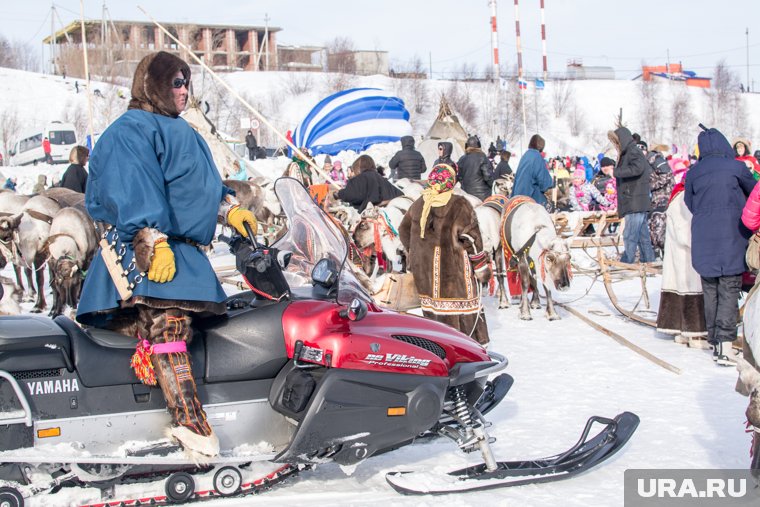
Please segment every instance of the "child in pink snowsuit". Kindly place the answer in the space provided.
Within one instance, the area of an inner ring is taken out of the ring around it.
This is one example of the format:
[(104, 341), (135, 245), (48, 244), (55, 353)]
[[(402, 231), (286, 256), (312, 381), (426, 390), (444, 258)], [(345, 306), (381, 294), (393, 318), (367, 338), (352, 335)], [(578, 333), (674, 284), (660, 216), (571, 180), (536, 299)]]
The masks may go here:
[(587, 211), (594, 209), (592, 206), (594, 202), (603, 207), (610, 204), (594, 185), (586, 181), (585, 176), (585, 169), (577, 168), (573, 174), (573, 185), (570, 191), (570, 203), (572, 211)]

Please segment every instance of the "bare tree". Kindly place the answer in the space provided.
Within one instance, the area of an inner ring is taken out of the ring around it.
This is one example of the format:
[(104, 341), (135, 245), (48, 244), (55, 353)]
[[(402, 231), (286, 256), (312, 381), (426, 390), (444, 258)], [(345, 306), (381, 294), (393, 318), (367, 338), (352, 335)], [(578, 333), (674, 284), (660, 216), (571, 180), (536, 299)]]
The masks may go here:
[(467, 86), (459, 81), (453, 81), (444, 92), (444, 96), (452, 108), (457, 113), (459, 118), (465, 122), (468, 126), (472, 127), (476, 122), (478, 114), (478, 109)]
[(671, 109), (671, 124), (672, 128), (671, 141), (677, 145), (688, 145), (693, 142), (695, 130), (697, 123), (696, 117), (692, 111), (690, 96), (688, 89), (684, 86), (678, 85), (672, 89), (673, 95)]
[(338, 37), (327, 42), (327, 59), (329, 75), (327, 76), (326, 83), (328, 93), (332, 93), (344, 90), (350, 88), (354, 85), (356, 69), (355, 48), (353, 40), (347, 37)]
[(578, 136), (580, 135), (585, 124), (585, 114), (583, 110), (579, 105), (577, 101), (573, 99), (568, 107), (567, 119), (570, 130), (570, 134), (573, 136)]
[(403, 100), (408, 110), (412, 111), (417, 114), (423, 113), (429, 106), (429, 93), (427, 83), (427, 75), (425, 71), (424, 65), (420, 57), (416, 55), (404, 68), (404, 70), (394, 71), (393, 75), (398, 78), (393, 81), (394, 93)]
[(328, 71), (331, 72), (352, 74), (356, 72), (356, 61), (354, 56), (355, 48), (353, 40), (347, 37), (337, 37), (326, 43), (327, 53)]
[(710, 126), (717, 128), (723, 132), (729, 138), (734, 136), (747, 134), (747, 118), (743, 96), (739, 92), (739, 85), (740, 81), (738, 75), (729, 68), (724, 59), (716, 65), (711, 89), (706, 89)]
[(39, 71), (39, 61), (37, 57), (37, 52), (28, 44), (10, 41), (4, 37), (0, 35), (0, 67), (5, 67), (28, 71)]
[(5, 165), (9, 164), (9, 152), (13, 144), (20, 133), (21, 125), (16, 107), (10, 107), (3, 110), (0, 114), (0, 139), (2, 139), (2, 144), (4, 157), (3, 159)]
[(295, 72), (288, 72), (281, 80), (281, 88), (293, 97), (301, 95), (311, 90), (313, 86), (313, 80), (311, 75), (307, 73)]
[(662, 118), (661, 105), (659, 97), (660, 87), (656, 81), (651, 80), (649, 81), (642, 81), (640, 85), (640, 99), (639, 122), (644, 139), (651, 141), (661, 136), (662, 130)]
[(561, 79), (563, 80), (556, 80), (552, 82), (552, 104), (555, 118), (560, 118), (564, 113), (567, 106), (572, 100), (574, 96), (574, 84), (572, 80)]

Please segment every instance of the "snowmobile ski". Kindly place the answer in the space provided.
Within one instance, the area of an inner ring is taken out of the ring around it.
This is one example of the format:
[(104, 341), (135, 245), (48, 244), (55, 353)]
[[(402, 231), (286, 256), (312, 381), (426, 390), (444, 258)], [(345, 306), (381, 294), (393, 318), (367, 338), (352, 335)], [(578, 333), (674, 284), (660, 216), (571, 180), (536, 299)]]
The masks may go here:
[[(623, 412), (613, 419), (594, 416), (588, 420), (580, 438), (576, 444), (563, 453), (553, 456), (534, 460), (498, 462), (495, 470), (489, 472), (483, 463), (441, 475), (424, 472), (393, 472), (386, 475), (387, 482), (399, 493), (410, 495), (432, 495), (458, 493), (542, 483), (563, 480), (587, 471), (603, 462), (620, 450), (634, 433), (639, 423), (639, 417), (629, 412)], [(606, 424), (605, 428), (589, 440), (588, 435), (594, 423)]]

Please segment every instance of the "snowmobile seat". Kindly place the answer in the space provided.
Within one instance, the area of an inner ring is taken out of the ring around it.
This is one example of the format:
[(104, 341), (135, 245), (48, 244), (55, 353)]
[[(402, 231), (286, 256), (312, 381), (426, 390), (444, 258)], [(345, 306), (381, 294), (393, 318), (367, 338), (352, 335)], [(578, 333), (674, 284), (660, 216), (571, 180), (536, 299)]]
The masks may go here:
[(10, 372), (18, 372), (62, 368), (73, 369), (70, 353), (70, 340), (66, 333), (53, 323), (51, 319), (40, 316), (21, 315), (15, 316), (0, 317), (0, 369)]
[(283, 301), (229, 312), (227, 316), (198, 321), (197, 326), (204, 334), (206, 350), (205, 379), (207, 383), (230, 382), (253, 380), (274, 379), (288, 361), (282, 322), (283, 313), (290, 302)]
[[(82, 329), (70, 319), (64, 316), (60, 316), (55, 319), (55, 323), (68, 334), (71, 339), (72, 360), (82, 383), (88, 387), (97, 387), (140, 383), (130, 365), (131, 358), (135, 351), (136, 345), (136, 339), (110, 330), (95, 328)], [(201, 378), (205, 367), (205, 348), (202, 340), (196, 339), (191, 341), (188, 347), (192, 360), (193, 370), (195, 378)]]

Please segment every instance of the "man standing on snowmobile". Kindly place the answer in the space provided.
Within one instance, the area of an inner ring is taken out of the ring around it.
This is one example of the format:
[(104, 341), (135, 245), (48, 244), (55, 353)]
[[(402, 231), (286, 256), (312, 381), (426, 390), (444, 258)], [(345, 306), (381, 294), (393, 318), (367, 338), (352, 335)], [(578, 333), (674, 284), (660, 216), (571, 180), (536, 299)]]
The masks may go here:
[(109, 244), (98, 251), (87, 274), (76, 319), (83, 324), (109, 328), (138, 337), (138, 351), (133, 359), (133, 367), (143, 383), (160, 385), (172, 418), (171, 435), (188, 451), (214, 457), (219, 451), (219, 443), (210, 426), (198, 397), (186, 344), (192, 338), (191, 321), (193, 313), (220, 314), (225, 312), (225, 296), (206, 255), (197, 247), (210, 244), (218, 220), (233, 227), (246, 237), (245, 222), (256, 230), (256, 220), (249, 211), (241, 209), (222, 182), (206, 142), (179, 115), (187, 104), (191, 73), (189, 66), (179, 58), (166, 52), (159, 52), (144, 57), (136, 68), (128, 110), (103, 133), (92, 154), (85, 206), (93, 219), (110, 225), (106, 239)]

